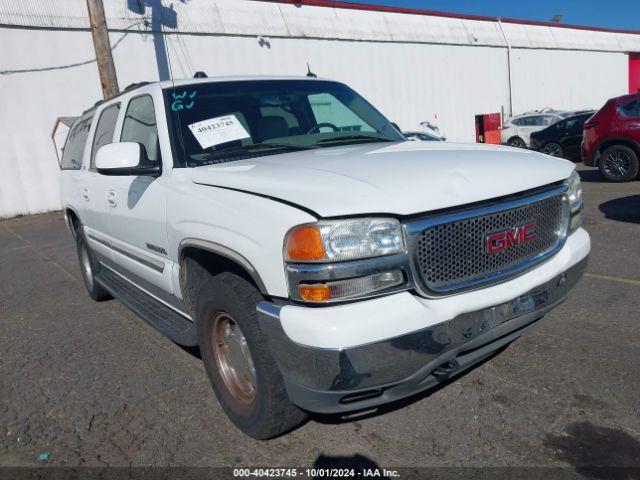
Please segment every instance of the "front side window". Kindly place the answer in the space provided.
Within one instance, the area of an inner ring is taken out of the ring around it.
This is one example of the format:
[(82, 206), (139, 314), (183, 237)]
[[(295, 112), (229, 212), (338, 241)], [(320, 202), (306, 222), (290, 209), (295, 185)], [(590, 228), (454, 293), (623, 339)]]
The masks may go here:
[(318, 80), (262, 80), (258, 81), (214, 82), (165, 89), (165, 99), (174, 157), (174, 167), (194, 167), (293, 151), (360, 143), (406, 141), (384, 116), (354, 91), (340, 83)]
[(152, 163), (158, 162), (160, 158), (159, 139), (154, 106), (152, 97), (149, 95), (144, 95), (134, 98), (129, 102), (124, 119), (122, 129), (120, 142), (137, 142), (143, 146), (146, 152), (147, 159)]
[(121, 105), (118, 103), (105, 108), (101, 113), (96, 128), (92, 145), (90, 168), (95, 168), (95, 157), (100, 147), (113, 142), (115, 127)]
[(79, 170), (82, 165), (83, 157), (93, 117), (86, 118), (82, 118), (76, 122), (68, 133), (63, 152), (61, 164), (61, 169), (66, 170)]
[(559, 121), (561, 122), (557, 122), (552, 128), (556, 128), (558, 130), (566, 130), (567, 128), (567, 121)]

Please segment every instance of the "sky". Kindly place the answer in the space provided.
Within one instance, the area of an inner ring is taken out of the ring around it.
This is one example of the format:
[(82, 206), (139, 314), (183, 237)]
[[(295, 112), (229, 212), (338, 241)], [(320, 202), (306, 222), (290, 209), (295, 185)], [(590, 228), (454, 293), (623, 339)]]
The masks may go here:
[(414, 8), (466, 14), (475, 14), (495, 17), (512, 18), (541, 21), (550, 21), (555, 14), (562, 14), (562, 23), (617, 29), (640, 30), (640, 0), (485, 0), (345, 0), (350, 2)]

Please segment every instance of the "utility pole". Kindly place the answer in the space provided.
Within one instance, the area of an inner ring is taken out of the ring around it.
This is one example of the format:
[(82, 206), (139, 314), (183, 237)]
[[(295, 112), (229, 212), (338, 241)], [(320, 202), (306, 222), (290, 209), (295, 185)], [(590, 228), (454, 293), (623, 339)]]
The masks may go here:
[(107, 99), (114, 97), (119, 93), (119, 89), (117, 79), (108, 33), (103, 4), (102, 0), (86, 0), (97, 63), (104, 98)]

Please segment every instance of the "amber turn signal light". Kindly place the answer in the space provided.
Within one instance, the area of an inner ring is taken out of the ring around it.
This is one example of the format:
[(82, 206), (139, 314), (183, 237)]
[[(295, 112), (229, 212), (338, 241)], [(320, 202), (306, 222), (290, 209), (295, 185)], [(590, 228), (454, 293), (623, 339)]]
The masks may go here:
[(331, 299), (331, 293), (329, 285), (299, 285), (299, 294), (301, 298), (305, 301), (312, 302), (322, 302), (327, 301)]
[(286, 251), (288, 260), (301, 261), (312, 261), (323, 260), (326, 255), (321, 235), (318, 229), (313, 226), (306, 225), (298, 227), (290, 232), (287, 241)]

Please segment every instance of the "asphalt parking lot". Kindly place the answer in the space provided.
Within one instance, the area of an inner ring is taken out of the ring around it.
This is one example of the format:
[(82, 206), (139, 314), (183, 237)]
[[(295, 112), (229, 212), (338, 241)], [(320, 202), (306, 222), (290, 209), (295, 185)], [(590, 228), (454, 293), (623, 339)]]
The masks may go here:
[(640, 466), (640, 225), (640, 181), (623, 184), (604, 183), (596, 170), (582, 168), (586, 204), (585, 225), (592, 237), (592, 254), (588, 272), (566, 303), (542, 320), (535, 330), (510, 346), (505, 352), (443, 388), (376, 416), (343, 422), (333, 418), (315, 418), (290, 434), (268, 442), (253, 441), (234, 428), (217, 403), (197, 354), (174, 345), (116, 301), (95, 304), (86, 294), (77, 263), (75, 247), (59, 213), (19, 218), (0, 223), (0, 466), (30, 465), (87, 466), (189, 465), (208, 466), (311, 466), (326, 458), (355, 458), (387, 468), (406, 466), (563, 466), (577, 475), (593, 476), (584, 466)]

